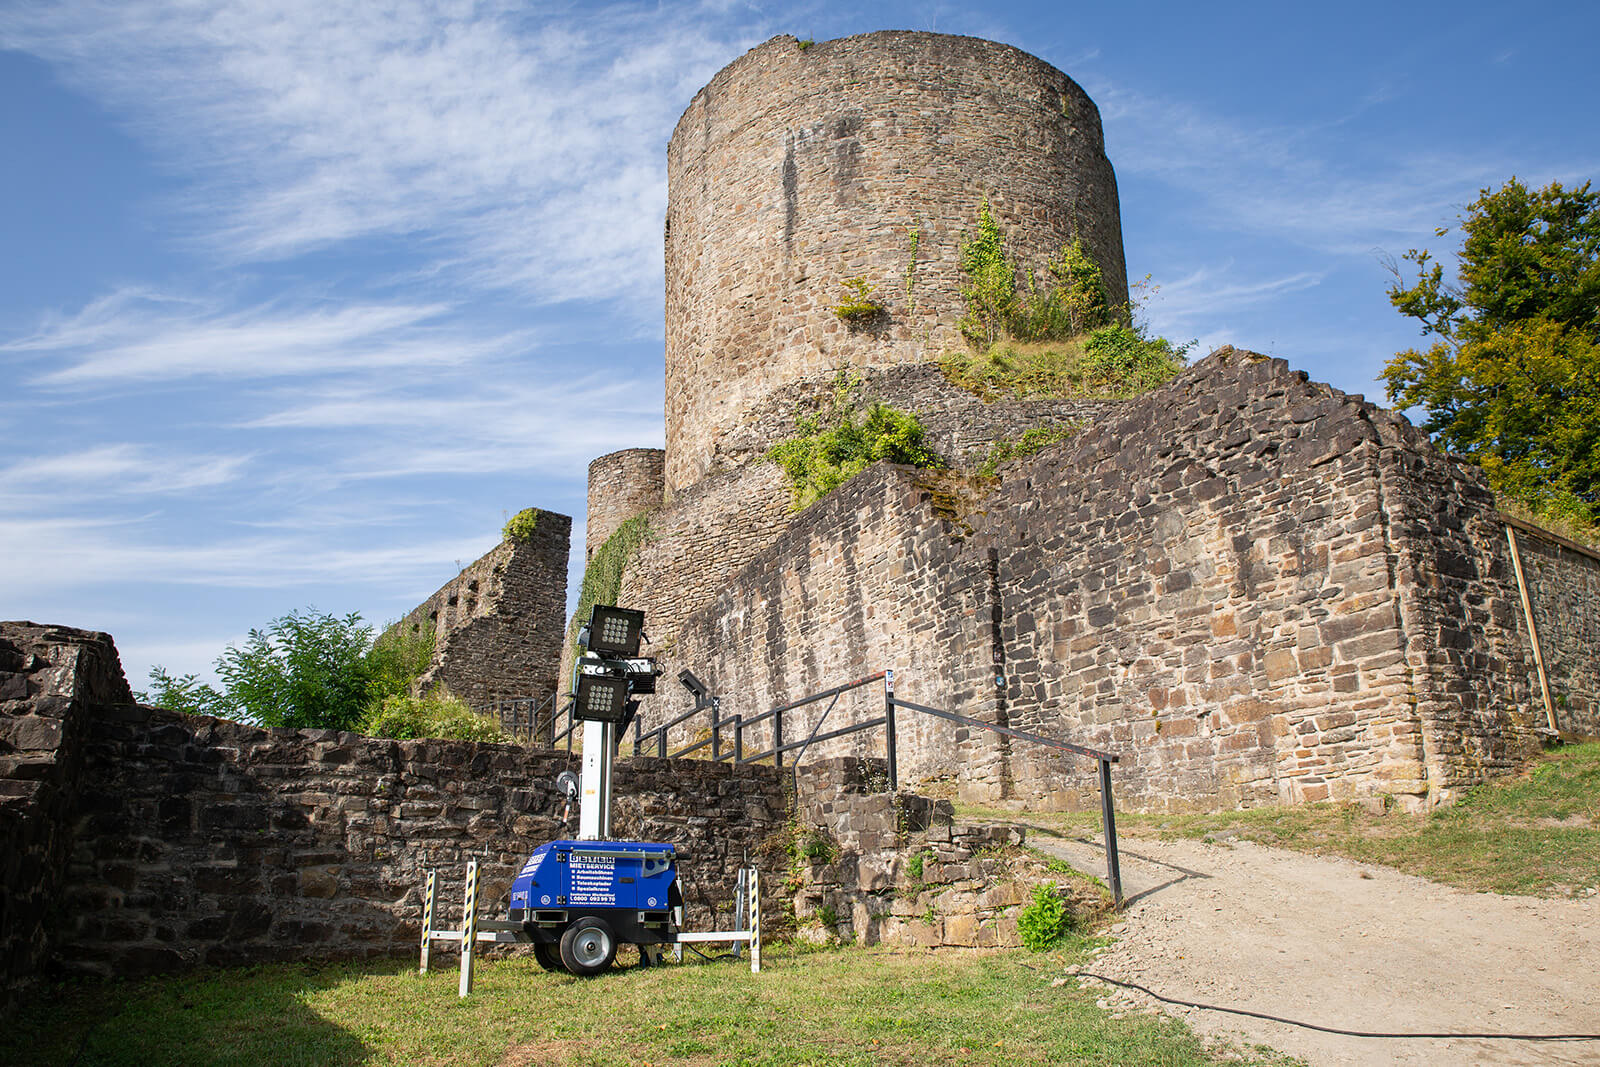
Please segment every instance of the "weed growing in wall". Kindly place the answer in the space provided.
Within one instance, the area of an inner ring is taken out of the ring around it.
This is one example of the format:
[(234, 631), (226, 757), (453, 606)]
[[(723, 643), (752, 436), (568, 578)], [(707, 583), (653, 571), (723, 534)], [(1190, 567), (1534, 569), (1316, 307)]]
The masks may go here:
[(1077, 423), (1035, 426), (1028, 429), (1018, 439), (995, 441), (979, 469), (979, 474), (986, 477), (994, 477), (1000, 465), (1015, 459), (1025, 458), (1036, 454), (1050, 445), (1068, 439), (1080, 431)]
[(493, 718), (472, 711), (465, 702), (446, 692), (435, 692), (421, 697), (408, 694), (391, 696), (369, 711), (361, 725), (361, 732), (369, 736), (402, 739), (434, 738), (499, 743), (516, 743), (516, 739), (505, 733)]
[(922, 467), (944, 467), (942, 459), (924, 445), (925, 430), (915, 415), (881, 403), (872, 403), (864, 413), (858, 413), (855, 396), (860, 380), (841, 370), (836, 377), (832, 407), (814, 416), (796, 416), (798, 435), (773, 446), (765, 455), (783, 469), (790, 483), (794, 510), (803, 509), (879, 460)]
[(858, 327), (866, 324), (883, 315), (885, 311), (884, 305), (872, 298), (873, 288), (864, 278), (853, 278), (842, 283), (847, 293), (845, 301), (832, 309), (835, 315), (851, 327)]
[(1018, 913), (1018, 930), (1020, 938), (1025, 946), (1034, 951), (1044, 951), (1054, 946), (1067, 934), (1070, 928), (1070, 916), (1054, 882), (1045, 882), (1034, 888), (1031, 902)]
[(531, 538), (536, 529), (540, 513), (539, 509), (531, 507), (523, 509), (510, 518), (505, 524), (502, 530), (502, 539), (507, 540), (514, 540), (525, 541)]
[(578, 603), (569, 626), (569, 636), (575, 643), (578, 630), (588, 619), (594, 605), (615, 605), (620, 594), (624, 570), (650, 535), (649, 517), (648, 513), (635, 516), (621, 523), (599, 548), (587, 564), (582, 581)]

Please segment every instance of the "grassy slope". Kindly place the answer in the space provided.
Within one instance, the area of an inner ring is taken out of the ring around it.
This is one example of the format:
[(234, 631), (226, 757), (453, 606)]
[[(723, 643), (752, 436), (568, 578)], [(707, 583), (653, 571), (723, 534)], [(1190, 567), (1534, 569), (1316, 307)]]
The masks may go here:
[(530, 959), (481, 963), (473, 997), (458, 1001), (453, 968), (420, 977), (409, 964), (282, 965), (117, 984), (68, 987), (36, 1000), (0, 1034), (0, 1062), (40, 1064), (625, 1064), (1210, 1064), (1216, 1062), (1179, 1023), (1145, 1016), (1113, 1019), (1074, 985), (1052, 986), (1064, 963), (1084, 958), (1093, 943), (1078, 938), (1049, 955), (847, 949), (807, 953), (774, 945), (758, 977), (736, 962), (619, 971), (589, 982), (545, 973)]
[[(1235, 836), (1277, 846), (1383, 864), (1441, 882), (1471, 889), (1531, 895), (1564, 895), (1600, 885), (1600, 742), (1569, 746), (1553, 751), (1518, 775), (1474, 788), (1457, 804), (1424, 815), (1374, 814), (1356, 806), (1326, 804), (1197, 815), (1117, 815), (1119, 832), (1177, 837)], [(1024, 821), (1068, 833), (1097, 834), (1098, 816), (1074, 813), (1065, 815), (1028, 815)]]

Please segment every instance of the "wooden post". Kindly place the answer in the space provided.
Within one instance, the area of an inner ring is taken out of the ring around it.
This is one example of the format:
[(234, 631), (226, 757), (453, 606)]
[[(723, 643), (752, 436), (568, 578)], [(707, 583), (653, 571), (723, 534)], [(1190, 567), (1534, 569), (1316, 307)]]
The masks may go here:
[(1554, 731), (1558, 729), (1540, 643), (1528, 588), (1526, 583), (1515, 529), (1507, 523), (1506, 531), (1522, 606), (1529, 635), (1549, 729)]
[(435, 901), (436, 885), (436, 872), (431, 869), (427, 872), (424, 911), (421, 936), (421, 953), (419, 973), (425, 974), (429, 972), (431, 940)]
[(478, 861), (474, 858), (468, 863), (461, 935), (460, 977), (457, 996), (465, 999), (471, 991), (473, 980), (474, 952), (477, 936), (477, 905)]

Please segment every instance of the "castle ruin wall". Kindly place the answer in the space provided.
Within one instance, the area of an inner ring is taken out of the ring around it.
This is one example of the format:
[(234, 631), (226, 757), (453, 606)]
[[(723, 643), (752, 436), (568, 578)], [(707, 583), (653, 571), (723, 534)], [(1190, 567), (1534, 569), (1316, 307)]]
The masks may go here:
[[(774, 37), (724, 68), (688, 105), (669, 143), (666, 233), (666, 478), (669, 497), (714, 471), (719, 438), (742, 424), (746, 412), (792, 381), (826, 377), (836, 366), (868, 367), (926, 362), (964, 342), (953, 326), (961, 316), (959, 254), (962, 237), (975, 229), (980, 204), (987, 197), (1014, 259), (1037, 268), (1079, 236), (1102, 266), (1113, 303), (1126, 302), (1127, 291), (1115, 178), (1105, 153), (1098, 109), (1080, 87), (1052, 66), (1009, 46), (965, 37), (893, 30), (801, 46), (793, 37)], [(831, 310), (846, 300), (846, 281), (866, 282), (887, 313), (851, 328)]]
[(417, 684), (421, 692), (441, 687), (472, 704), (481, 704), (504, 698), (544, 698), (554, 692), (566, 623), (566, 590), (571, 518), (549, 511), (540, 511), (534, 529), (524, 538), (509, 538), (468, 566), (395, 625), (404, 631), (434, 635), (433, 659)]
[[(667, 660), (670, 672), (689, 666), (722, 697), (723, 716), (754, 713), (889, 666), (905, 698), (1123, 754), (1116, 773), (1119, 804), (1172, 811), (1389, 795), (1411, 805), (1436, 803), (1533, 752), (1532, 663), (1498, 515), (1479, 471), (1445, 456), (1396, 415), (1289, 371), (1282, 361), (1223, 349), (1139, 404), (1008, 470), (998, 489), (962, 504), (962, 487), (907, 468), (874, 467), (800, 515), (705, 607), (686, 618)], [(903, 779), (954, 776), (970, 798), (1070, 807), (1094, 802), (1093, 764), (902, 711), (898, 749)], [(1600, 615), (1586, 556), (1545, 581), (1574, 592), (1573, 648)], [(1593, 708), (1592, 653), (1574, 652), (1566, 707)], [(827, 730), (880, 713), (882, 696), (867, 689), (833, 711)], [(882, 755), (877, 731), (818, 745), (820, 755)], [(689, 696), (668, 685), (648, 713), (662, 719), (688, 708)], [(789, 740), (811, 729), (822, 705), (789, 717)]]
[[(132, 704), (109, 636), (5, 622), (0, 625), (0, 818), (8, 848), (0, 911), (0, 955), (7, 965), (2, 993), (11, 998), (41, 974), (129, 977), (194, 967), (416, 953), (427, 870), (441, 875), (440, 923), (457, 923), (466, 861), (481, 861), (485, 905), (502, 907), (512, 879), (531, 850), (563, 835), (555, 776), (580, 760), (563, 752), (456, 741), (394, 741), (329, 730), (268, 729)], [(684, 889), (691, 923), (699, 927), (731, 923), (735, 872), (748, 854), (774, 886), (788, 857), (761, 846), (786, 825), (785, 787), (773, 768), (640, 758), (618, 761), (614, 818), (619, 834), (672, 842), (691, 879)], [(70, 761), (72, 773), (49, 779), (41, 766)], [(42, 743), (44, 735), (74, 739), (70, 753)]]

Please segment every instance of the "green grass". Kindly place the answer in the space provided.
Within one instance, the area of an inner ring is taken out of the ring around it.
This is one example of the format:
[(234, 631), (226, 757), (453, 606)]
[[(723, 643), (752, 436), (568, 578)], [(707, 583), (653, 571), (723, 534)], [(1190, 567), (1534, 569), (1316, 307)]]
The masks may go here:
[(474, 995), (458, 1000), (453, 962), (424, 977), (409, 963), (270, 966), (119, 983), (66, 985), (34, 998), (0, 1035), (0, 1063), (59, 1064), (548, 1064), (631, 1065), (672, 1063), (805, 1065), (1018, 1064), (1210, 1064), (1218, 1062), (1182, 1024), (1156, 1016), (1111, 1017), (1073, 984), (1051, 986), (1066, 964), (1084, 959), (1095, 942), (1074, 936), (1052, 954), (895, 951), (868, 949), (818, 951), (772, 945), (757, 976), (742, 961), (620, 970), (589, 981), (545, 973), (530, 959), (481, 962)]
[[(1600, 741), (1555, 749), (1517, 775), (1472, 788), (1457, 804), (1425, 814), (1374, 813), (1355, 805), (1323, 804), (1194, 815), (1120, 814), (1117, 818), (1119, 832), (1197, 839), (1222, 834), (1301, 851), (1338, 855), (1391, 867), (1463, 888), (1527, 895), (1567, 895), (1600, 885)], [(1099, 816), (1086, 813), (1029, 816), (1023, 820), (1052, 832), (1098, 834)]]

